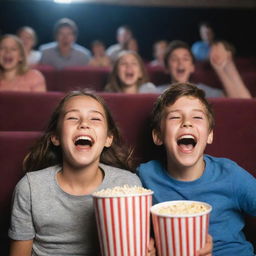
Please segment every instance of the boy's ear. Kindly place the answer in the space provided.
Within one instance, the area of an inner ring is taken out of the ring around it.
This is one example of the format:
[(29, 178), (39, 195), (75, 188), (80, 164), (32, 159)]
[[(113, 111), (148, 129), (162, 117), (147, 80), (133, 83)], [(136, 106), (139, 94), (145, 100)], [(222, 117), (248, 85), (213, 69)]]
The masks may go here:
[(113, 135), (109, 135), (109, 137), (108, 135), (104, 146), (108, 148), (109, 147), (112, 145), (113, 139)]
[(213, 140), (213, 129), (209, 134), (207, 140), (207, 144), (212, 144)]
[(159, 146), (163, 144), (163, 142), (161, 136), (157, 130), (153, 129), (152, 134), (153, 141), (155, 144), (155, 145)]
[(51, 141), (55, 146), (59, 146), (60, 145), (60, 141), (58, 137), (59, 136), (53, 135), (51, 137)]

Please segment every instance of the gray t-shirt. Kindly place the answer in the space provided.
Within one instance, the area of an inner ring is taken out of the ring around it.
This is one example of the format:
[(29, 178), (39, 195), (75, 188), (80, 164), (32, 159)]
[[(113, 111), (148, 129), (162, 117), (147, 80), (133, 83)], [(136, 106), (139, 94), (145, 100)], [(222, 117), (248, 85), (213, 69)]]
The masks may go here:
[[(39, 171), (27, 173), (20, 181), (17, 185), (14, 192), (13, 205), (11, 220), (11, 225), (9, 231), (9, 237), (14, 240), (29, 240), (33, 239), (33, 251), (32, 255), (49, 256), (62, 256), (71, 255), (96, 256), (99, 250), (96, 224), (93, 207), (93, 200), (91, 195), (77, 196), (69, 194), (63, 191), (57, 183), (56, 174), (61, 168), (58, 166), (54, 166)], [(141, 182), (136, 175), (128, 171), (102, 164), (99, 165), (104, 172), (104, 178), (102, 183), (97, 190), (128, 184), (141, 186)]]
[(59, 51), (58, 46), (56, 42), (52, 42), (54, 43), (47, 44), (46, 46), (41, 46), (40, 49), (42, 53), (40, 64), (50, 65), (58, 69), (62, 69), (66, 67), (69, 67), (84, 66), (88, 64), (91, 57), (91, 54), (89, 50), (77, 44), (73, 44), (69, 55), (67, 56), (62, 56)]
[[(207, 85), (201, 83), (197, 83), (196, 86), (204, 91), (207, 98), (211, 98), (226, 97), (221, 89), (214, 88)], [(156, 88), (159, 93), (161, 93), (163, 92), (171, 86), (171, 84), (169, 84), (165, 85), (157, 86)]]

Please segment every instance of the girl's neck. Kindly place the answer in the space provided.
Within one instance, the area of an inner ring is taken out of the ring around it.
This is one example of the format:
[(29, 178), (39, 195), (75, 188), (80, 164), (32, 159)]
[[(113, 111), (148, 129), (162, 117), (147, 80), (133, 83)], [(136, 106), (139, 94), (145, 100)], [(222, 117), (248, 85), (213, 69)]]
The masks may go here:
[(133, 85), (133, 86), (124, 87), (124, 88), (123, 92), (126, 93), (130, 94), (134, 93), (138, 93), (138, 86), (137, 85)]
[(193, 181), (198, 179), (202, 176), (205, 169), (205, 163), (202, 157), (194, 166), (188, 167), (181, 166), (177, 164), (168, 162), (167, 164), (167, 168), (168, 172), (171, 176), (173, 178), (180, 181)]
[(100, 168), (99, 167), (98, 163), (93, 165), (82, 169), (76, 169), (72, 168), (69, 166), (64, 164), (62, 171), (57, 174), (57, 179), (60, 186), (64, 191), (70, 194), (75, 195), (83, 195), (90, 194), (97, 189), (97, 188), (102, 182), (104, 175)]
[(5, 71), (1, 73), (1, 76), (3, 80), (10, 81), (14, 80), (17, 76), (17, 71), (16, 69), (12, 69), (10, 70), (5, 70)]

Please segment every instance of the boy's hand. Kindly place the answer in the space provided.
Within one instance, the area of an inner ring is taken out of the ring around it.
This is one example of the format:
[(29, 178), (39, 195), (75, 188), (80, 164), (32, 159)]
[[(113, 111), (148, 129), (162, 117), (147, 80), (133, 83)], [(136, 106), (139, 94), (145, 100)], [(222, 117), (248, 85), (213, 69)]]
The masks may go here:
[(147, 256), (156, 256), (156, 250), (154, 244), (154, 239), (152, 238), (150, 238), (150, 240), (148, 248)]
[(212, 238), (208, 233), (205, 247), (198, 251), (197, 256), (210, 256), (212, 255), (212, 251), (213, 245)]

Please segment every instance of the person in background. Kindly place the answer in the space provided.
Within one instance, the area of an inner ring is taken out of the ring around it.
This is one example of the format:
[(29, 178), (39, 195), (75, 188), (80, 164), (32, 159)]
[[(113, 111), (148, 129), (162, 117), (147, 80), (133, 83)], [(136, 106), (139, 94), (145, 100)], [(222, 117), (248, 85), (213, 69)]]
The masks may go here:
[(153, 46), (153, 54), (154, 58), (149, 64), (149, 66), (154, 67), (159, 67), (164, 68), (164, 59), (165, 53), (168, 47), (168, 42), (165, 40), (161, 40), (156, 42), (155, 42)]
[(130, 38), (126, 43), (124, 46), (124, 49), (127, 50), (134, 51), (138, 53), (139, 53), (139, 48), (138, 41), (134, 38)]
[(113, 62), (115, 61), (118, 55), (121, 51), (125, 50), (125, 45), (129, 39), (130, 39), (134, 36), (133, 35), (132, 31), (129, 26), (125, 25), (118, 27), (116, 37), (117, 43), (108, 47), (106, 51), (106, 54), (110, 57)]
[(37, 92), (46, 91), (46, 87), (45, 80), (42, 74), (37, 70), (28, 68), (27, 61), (25, 50), (22, 41), (18, 37), (14, 35), (7, 34), (0, 37), (0, 91), (20, 91)]
[(92, 54), (93, 54), (92, 58), (90, 60), (88, 65), (90, 66), (99, 67), (111, 67), (111, 62), (110, 58), (106, 55), (105, 51), (105, 47), (104, 43), (98, 40), (94, 41), (93, 41), (91, 45)]
[[(244, 235), (243, 230), (245, 223), (244, 214), (249, 214), (256, 217), (256, 179), (248, 172), (229, 159), (210, 156), (204, 153), (207, 144), (211, 144), (213, 140), (214, 116), (213, 111), (211, 106), (205, 97), (204, 91), (192, 84), (184, 82), (175, 84), (164, 92), (157, 100), (153, 108), (151, 124), (153, 141), (158, 146), (162, 146), (164, 150), (157, 161), (156, 159), (140, 165), (138, 169), (138, 174), (144, 187), (154, 191), (153, 198), (153, 203), (155, 204), (166, 201), (179, 200), (189, 200), (206, 202), (212, 206), (212, 210), (210, 220), (209, 232), (213, 239), (213, 256), (231, 255), (248, 256), (254, 256), (252, 244), (247, 241)], [(231, 118), (236, 113), (229, 113)]]
[(156, 93), (156, 86), (149, 82), (148, 77), (143, 60), (141, 58), (136, 52), (132, 51), (122, 51), (118, 56), (115, 62), (114, 61), (113, 69), (110, 75), (108, 84), (106, 85), (105, 90), (107, 92), (113, 92), (134, 93)]
[(41, 52), (33, 49), (37, 43), (37, 38), (36, 33), (33, 28), (26, 26), (22, 27), (17, 31), (17, 36), (22, 40), (26, 54), (27, 58), (28, 65), (30, 65), (30, 66), (38, 64), (41, 58)]
[(191, 48), (196, 60), (203, 61), (209, 60), (209, 57), (210, 49), (215, 37), (214, 31), (212, 27), (209, 23), (205, 22), (201, 22), (199, 26), (199, 31), (201, 39), (201, 40), (194, 43)]
[[(171, 42), (166, 52), (165, 59), (165, 66), (167, 71), (171, 77), (171, 83), (178, 82), (183, 82), (181, 83), (189, 82), (191, 76), (195, 70), (195, 60), (190, 48), (186, 42), (176, 40)], [(216, 88), (211, 87), (207, 85), (200, 83), (197, 84), (197, 87), (205, 91), (206, 97), (224, 97), (224, 96), (236, 98), (252, 98), (248, 90), (243, 83), (232, 83), (229, 78), (229, 74), (225, 72), (221, 72), (222, 77), (220, 77), (224, 91)], [(211, 64), (216, 67), (214, 68), (220, 70), (222, 66), (224, 58), (219, 59), (220, 58), (216, 57), (220, 55), (225, 51), (225, 56), (229, 56), (228, 51), (225, 47), (216, 47), (211, 55), (211, 59), (214, 60), (218, 59), (218, 60)], [(158, 92), (162, 92), (170, 86), (170, 84), (159, 86), (157, 88)], [(240, 76), (237, 72), (235, 76)], [(220, 75), (218, 71), (216, 75)], [(237, 70), (233, 70), (234, 72)]]
[[(25, 168), (27, 172), (17, 185), (14, 192), (11, 220), (9, 235), (12, 240), (10, 252), (10, 256), (50, 255), (54, 256), (82, 255), (95, 256), (100, 255), (100, 248), (97, 233), (96, 219), (94, 213), (92, 193), (99, 190), (125, 185), (136, 186), (142, 186), (137, 175), (127, 170), (131, 170), (130, 153), (122, 143), (119, 131), (106, 105), (101, 97), (86, 91), (75, 91), (68, 94), (63, 98), (53, 113), (45, 132), (25, 159)], [(156, 250), (151, 242), (146, 256), (154, 256)]]
[(88, 64), (90, 60), (91, 56), (90, 51), (82, 46), (75, 43), (78, 35), (78, 30), (77, 26), (73, 20), (67, 18), (63, 18), (58, 20), (54, 27), (55, 42), (49, 43), (45, 45), (40, 46), (39, 50), (43, 53), (41, 59), (40, 64), (50, 65), (58, 69), (62, 69), (67, 67), (84, 66)]

